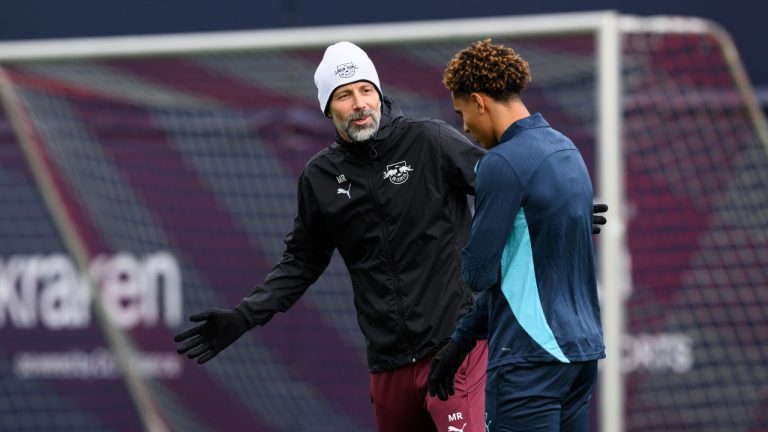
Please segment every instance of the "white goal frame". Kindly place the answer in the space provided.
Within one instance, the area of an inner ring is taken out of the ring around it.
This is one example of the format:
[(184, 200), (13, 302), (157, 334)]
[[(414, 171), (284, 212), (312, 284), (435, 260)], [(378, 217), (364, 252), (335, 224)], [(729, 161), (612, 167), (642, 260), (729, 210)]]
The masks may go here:
[[(600, 431), (620, 432), (624, 430), (624, 391), (622, 365), (622, 342), (625, 331), (624, 304), (629, 278), (625, 222), (627, 217), (622, 135), (621, 51), (623, 35), (628, 32), (705, 33), (717, 35), (724, 49), (741, 95), (745, 99), (762, 143), (768, 143), (768, 128), (732, 41), (716, 24), (699, 18), (679, 17), (644, 17), (621, 15), (614, 11), (589, 12), (485, 18), (263, 30), (139, 36), (84, 38), (7, 42), (0, 43), (0, 63), (64, 59), (93, 59), (215, 52), (231, 52), (256, 49), (324, 46), (342, 40), (352, 40), (358, 43), (384, 43), (438, 39), (594, 34), (596, 51), (596, 127), (598, 163), (597, 201), (609, 203), (608, 223), (598, 237), (600, 250), (599, 261), (604, 333), (608, 359), (601, 362), (600, 394)], [(157, 430), (160, 422), (153, 413), (144, 388), (137, 382), (128, 386), (134, 389), (134, 398), (148, 430)], [(14, 95), (9, 81), (0, 72), (0, 87), (5, 105), (14, 104)], [(83, 248), (75, 236), (68, 236), (68, 246), (75, 256), (81, 256)], [(54, 199), (47, 202), (56, 218), (67, 218)], [(31, 167), (41, 167), (33, 148), (26, 148)], [(32, 140), (23, 139), (22, 125), (15, 125), (23, 147), (34, 147)], [(47, 184), (45, 173), (35, 173), (44, 190)], [(58, 220), (64, 228), (72, 226), (65, 220)], [(128, 373), (127, 380), (139, 380)], [(77, 261), (88, 262), (84, 256)]]

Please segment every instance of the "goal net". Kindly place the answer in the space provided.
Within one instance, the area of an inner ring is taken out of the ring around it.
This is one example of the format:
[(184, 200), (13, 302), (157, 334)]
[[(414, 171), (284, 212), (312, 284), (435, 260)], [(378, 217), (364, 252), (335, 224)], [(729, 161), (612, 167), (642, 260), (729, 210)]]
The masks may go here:
[[(516, 49), (530, 63), (534, 80), (522, 99), (577, 144), (591, 172), (599, 200), (609, 203), (608, 224), (597, 240), (609, 359), (605, 360), (591, 420), (607, 431), (753, 431), (768, 428), (768, 222), (768, 132), (732, 44), (716, 24), (691, 18), (646, 18), (591, 13), (470, 20), (145, 37), (0, 43), (0, 215), (0, 429), (24, 431), (148, 430), (373, 431), (364, 340), (358, 328), (348, 276), (339, 257), (288, 313), (277, 315), (267, 326), (255, 329), (203, 367), (176, 355), (172, 335), (188, 326), (187, 315), (212, 307), (232, 307), (267, 275), (279, 257), (296, 209), (296, 179), (307, 160), (333, 140), (333, 124), (319, 112), (312, 76), (327, 44), (346, 39), (362, 45), (377, 66), (384, 91), (409, 115), (443, 118), (461, 129), (441, 80), (446, 61), (470, 42), (487, 37)], [(614, 56), (604, 49), (605, 40), (616, 43)]]

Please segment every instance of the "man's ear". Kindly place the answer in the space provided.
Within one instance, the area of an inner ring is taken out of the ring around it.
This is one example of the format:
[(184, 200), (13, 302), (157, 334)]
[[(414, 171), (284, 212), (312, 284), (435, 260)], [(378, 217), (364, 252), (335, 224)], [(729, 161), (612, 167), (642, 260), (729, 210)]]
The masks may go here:
[(485, 101), (481, 94), (479, 93), (474, 92), (470, 94), (470, 97), (472, 102), (478, 110), (479, 112), (483, 113), (486, 109), (485, 105)]

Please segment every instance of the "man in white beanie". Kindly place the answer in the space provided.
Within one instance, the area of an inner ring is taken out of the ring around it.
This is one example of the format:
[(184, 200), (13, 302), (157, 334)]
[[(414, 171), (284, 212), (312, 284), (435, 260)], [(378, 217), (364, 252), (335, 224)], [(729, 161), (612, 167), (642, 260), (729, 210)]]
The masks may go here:
[[(372, 108), (379, 105), (382, 98), (381, 87), (377, 72), (371, 60), (363, 50), (349, 42), (340, 42), (328, 47), (314, 77), (321, 109), (325, 115), (331, 117), (341, 137), (348, 142), (363, 142), (371, 138), (379, 129), (381, 118), (381, 110)], [(374, 98), (377, 102), (360, 110), (356, 105), (350, 105), (343, 101), (351, 101), (351, 94), (362, 91), (362, 95), (372, 102)], [(347, 108), (346, 112), (331, 111), (329, 106), (332, 98)]]
[(474, 193), (474, 164), (486, 153), (449, 125), (439, 120), (406, 118), (388, 97), (383, 96), (377, 71), (366, 52), (348, 41), (328, 46), (314, 76), (321, 111), (333, 120), (337, 133), (335, 142), (311, 158), (298, 180), (298, 212), (283, 255), (262, 284), (231, 310), (214, 309), (190, 317), (190, 321), (202, 323), (177, 335), (178, 353), (205, 363), (253, 327), (266, 324), (276, 312), (285, 312), (324, 271), (337, 248), (350, 273), (359, 323), (366, 340), (368, 365), (371, 373), (371, 394), (377, 427), (379, 432), (485, 431), (484, 393), (487, 346), (483, 338), (471, 349), (455, 376), (455, 393), (445, 401), (428, 394), (427, 377), (432, 357), (447, 341), (455, 325), (474, 303), (471, 292), (461, 277), (460, 252), (468, 237), (471, 217), (466, 195)]

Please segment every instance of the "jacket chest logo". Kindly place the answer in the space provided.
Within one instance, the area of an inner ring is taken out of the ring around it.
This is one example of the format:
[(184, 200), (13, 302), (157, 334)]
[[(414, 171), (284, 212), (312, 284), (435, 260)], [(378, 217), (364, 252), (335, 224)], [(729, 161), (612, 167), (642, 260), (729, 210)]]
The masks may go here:
[(408, 165), (406, 161), (402, 161), (396, 163), (387, 165), (386, 169), (383, 174), (383, 179), (388, 179), (394, 184), (401, 184), (407, 181), (409, 177), (409, 172), (413, 171), (410, 165)]
[(351, 199), (351, 183), (348, 184), (346, 190), (344, 187), (343, 189), (343, 184), (348, 182), (344, 174), (341, 174), (336, 177), (337, 182), (339, 186), (336, 193), (338, 195), (346, 195), (348, 199)]
[(348, 199), (351, 199), (351, 182), (346, 189), (339, 187), (337, 190), (337, 195), (346, 195)]

